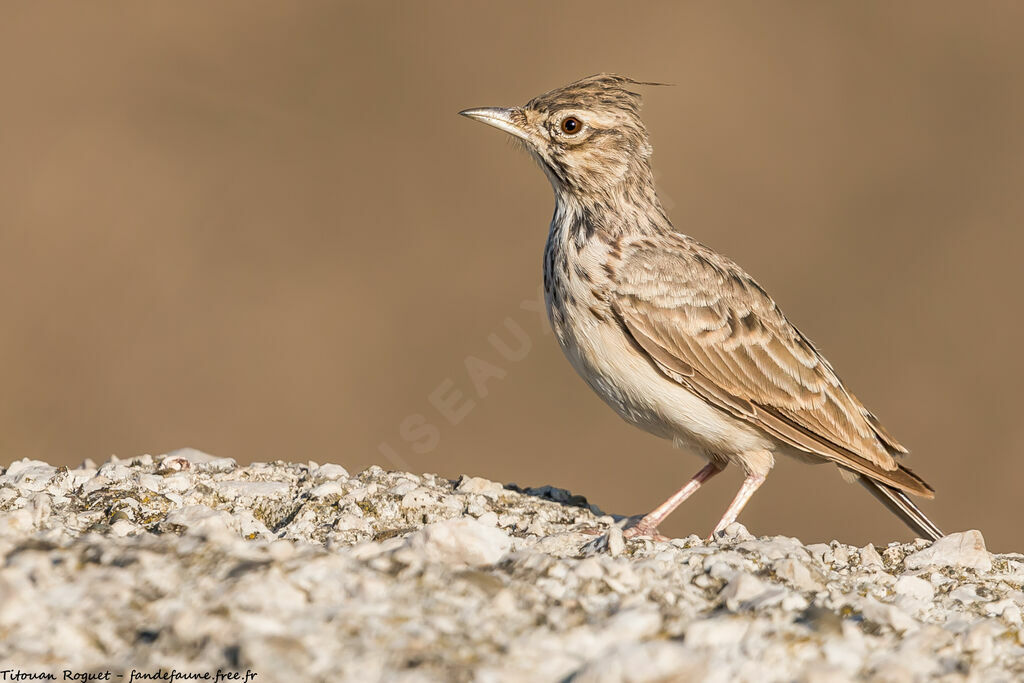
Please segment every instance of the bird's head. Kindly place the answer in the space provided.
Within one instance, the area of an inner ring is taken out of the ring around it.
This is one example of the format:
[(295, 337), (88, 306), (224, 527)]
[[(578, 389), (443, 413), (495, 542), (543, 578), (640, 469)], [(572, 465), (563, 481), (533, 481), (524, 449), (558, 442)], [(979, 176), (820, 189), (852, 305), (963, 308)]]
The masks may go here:
[(523, 106), (506, 108), (491, 107), (464, 110), (461, 114), (505, 131), (521, 141), (546, 173), (558, 193), (615, 195), (627, 185), (652, 182), (649, 160), (652, 151), (645, 126), (639, 116), (641, 96), (629, 87), (646, 84), (613, 74), (597, 74), (535, 97)]

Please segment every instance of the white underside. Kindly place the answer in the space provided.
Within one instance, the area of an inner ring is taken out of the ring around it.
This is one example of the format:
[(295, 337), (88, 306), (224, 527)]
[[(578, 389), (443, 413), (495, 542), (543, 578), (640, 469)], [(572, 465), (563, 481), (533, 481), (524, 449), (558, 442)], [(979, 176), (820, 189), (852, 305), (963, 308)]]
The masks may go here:
[(730, 460), (746, 454), (776, 450), (777, 442), (762, 432), (716, 408), (657, 370), (633, 345), (619, 326), (608, 323), (597, 323), (575, 327), (575, 332), (564, 335), (562, 348), (574, 368), (602, 399), (627, 421), (653, 434), (700, 451), (708, 456), (718, 456)]

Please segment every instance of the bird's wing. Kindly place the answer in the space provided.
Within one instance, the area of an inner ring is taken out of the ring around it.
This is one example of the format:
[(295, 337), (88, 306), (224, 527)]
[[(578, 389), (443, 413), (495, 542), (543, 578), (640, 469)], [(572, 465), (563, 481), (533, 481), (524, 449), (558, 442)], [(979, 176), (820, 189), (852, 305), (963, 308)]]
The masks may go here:
[(660, 241), (643, 240), (625, 249), (614, 275), (613, 308), (640, 348), (663, 373), (724, 410), (755, 425), (790, 445), (913, 493), (931, 496), (930, 487), (897, 463), (894, 455), (907, 452), (844, 386), (828, 362), (787, 319), (760, 286), (738, 266), (695, 241), (673, 237)]

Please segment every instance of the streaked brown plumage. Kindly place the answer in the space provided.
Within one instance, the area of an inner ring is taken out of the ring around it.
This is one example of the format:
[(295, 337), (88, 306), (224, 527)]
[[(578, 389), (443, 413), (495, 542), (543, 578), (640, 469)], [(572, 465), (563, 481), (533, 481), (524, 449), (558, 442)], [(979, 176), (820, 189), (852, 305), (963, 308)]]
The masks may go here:
[(805, 336), (789, 322), (769, 295), (735, 263), (673, 228), (657, 196), (649, 161), (652, 149), (639, 114), (640, 96), (629, 88), (641, 84), (621, 76), (599, 74), (539, 96), (522, 107), (467, 110), (462, 114), (502, 129), (521, 140), (549, 178), (557, 199), (544, 258), (544, 284), (550, 320), (563, 351), (586, 382), (628, 422), (704, 454), (709, 462), (687, 485), (630, 530), (633, 535), (656, 533), (656, 525), (705, 481), (731, 462), (744, 468), (747, 479), (715, 531), (731, 523), (773, 466), (775, 454), (782, 453), (809, 462), (834, 462), (846, 478), (858, 480), (918, 533), (933, 539), (943, 535), (905, 494), (933, 497), (933, 489), (898, 461), (906, 451), (843, 384), (830, 365)]

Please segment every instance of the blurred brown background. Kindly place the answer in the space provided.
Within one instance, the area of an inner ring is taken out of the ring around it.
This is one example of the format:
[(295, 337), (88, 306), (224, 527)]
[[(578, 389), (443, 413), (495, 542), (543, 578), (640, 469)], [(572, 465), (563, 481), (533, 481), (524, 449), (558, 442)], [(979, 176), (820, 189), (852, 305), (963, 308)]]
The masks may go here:
[[(995, 550), (1023, 550), (1019, 519), (1024, 446), (1020, 251), (1024, 236), (1024, 3), (861, 3), (631, 4), (589, 3), (4, 3), (0, 18), (0, 464), (27, 456), (66, 464), (193, 446), (243, 462), (276, 459), (336, 461), (356, 471), (370, 464), (567, 487), (614, 513), (640, 513), (661, 501), (702, 462), (624, 424), (578, 380), (536, 312), (542, 249), (554, 200), (542, 174), (494, 132), (455, 115), (465, 107), (513, 104), (582, 76), (605, 70), (678, 85), (647, 89), (646, 111), (663, 196), (678, 227), (733, 257), (760, 280), (913, 455), (909, 461), (940, 493), (926, 508), (946, 530), (980, 527)], [(833, 470), (782, 462), (742, 518), (753, 531), (860, 543), (907, 537), (908, 531), (858, 487), (845, 486)], [(734, 471), (716, 480), (672, 517), (666, 531), (708, 533), (741, 481)], [(523, 360), (505, 360), (488, 341), (490, 334), (516, 346), (507, 318), (532, 344)], [(437, 410), (450, 400), (465, 416), (454, 426)], [(466, 369), (503, 374), (476, 387)]]

